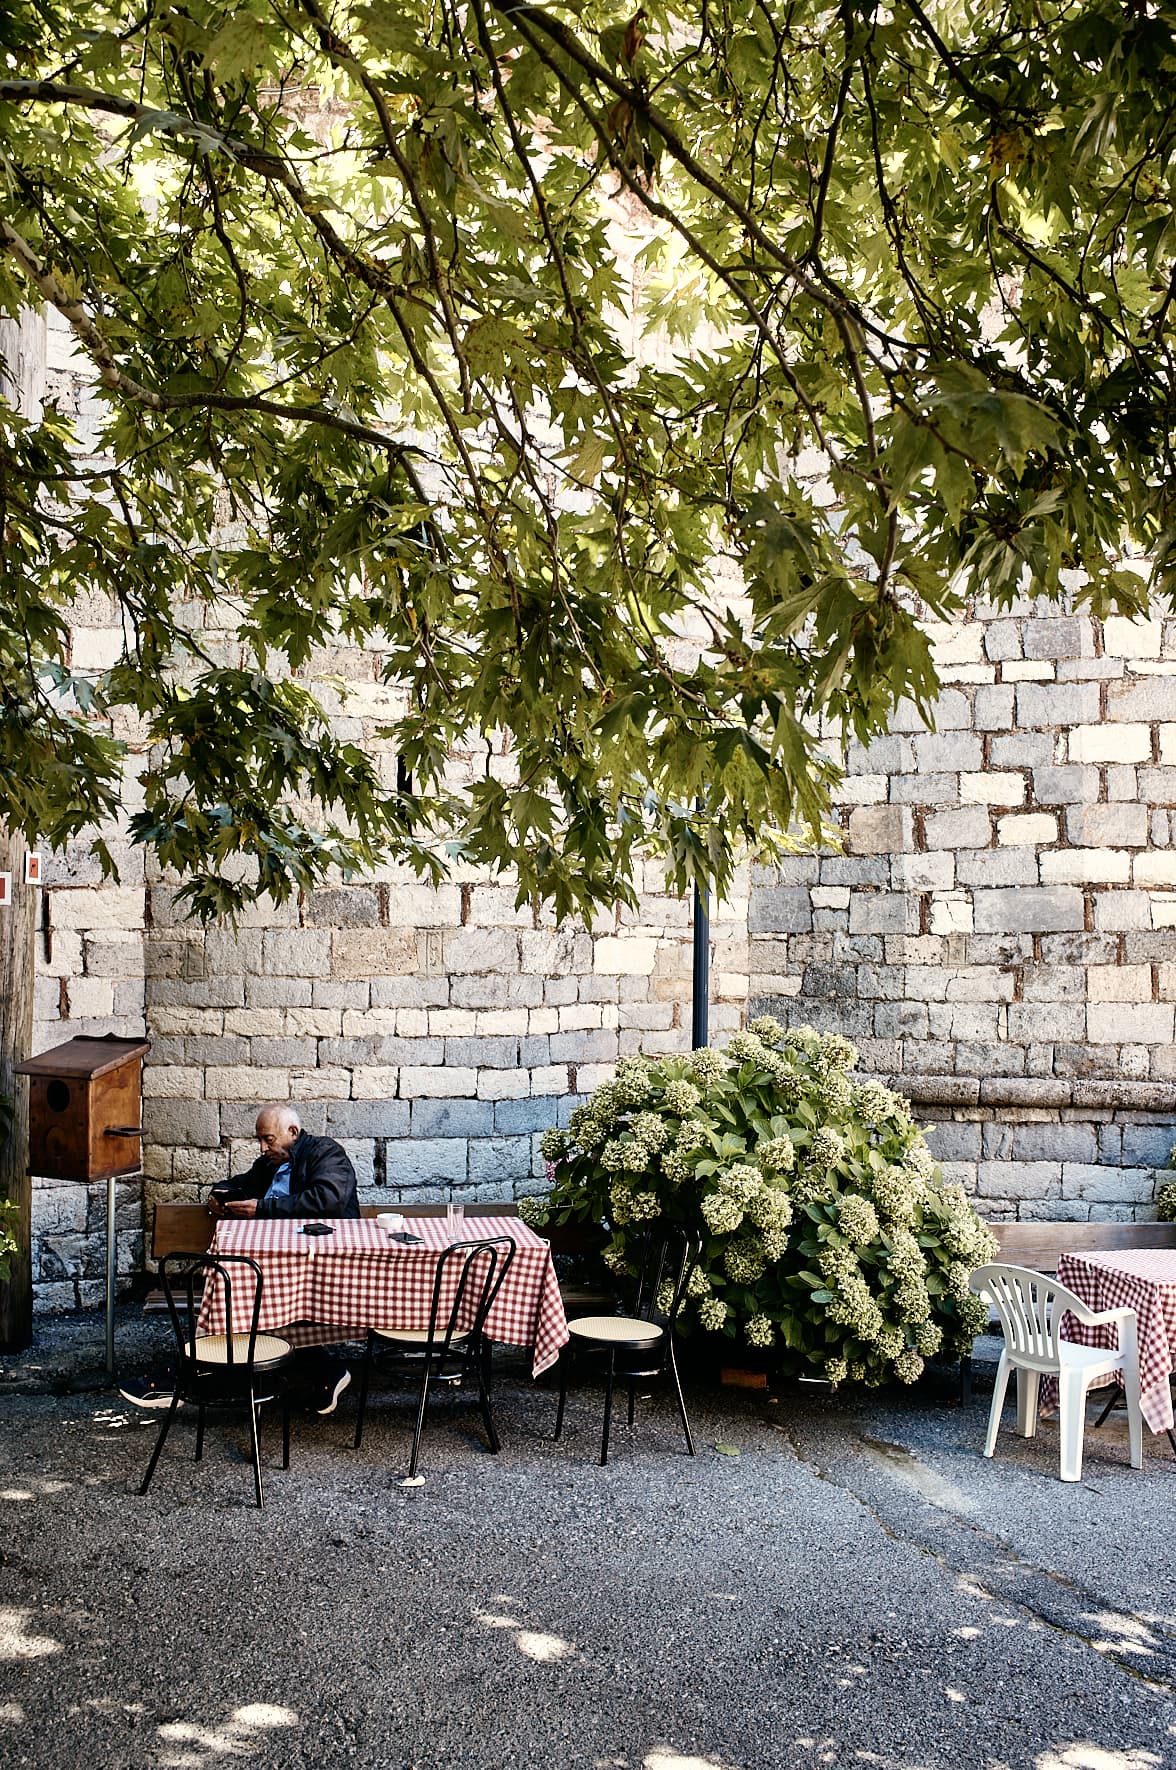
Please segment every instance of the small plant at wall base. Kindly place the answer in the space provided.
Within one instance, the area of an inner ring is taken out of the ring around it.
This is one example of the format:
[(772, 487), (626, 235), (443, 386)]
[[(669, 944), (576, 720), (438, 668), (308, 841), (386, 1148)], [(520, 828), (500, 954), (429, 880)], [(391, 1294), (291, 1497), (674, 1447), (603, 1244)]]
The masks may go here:
[(680, 1330), (719, 1332), (755, 1348), (773, 1348), (785, 1370), (872, 1384), (918, 1380), (927, 1356), (964, 1356), (987, 1318), (986, 1306), (968, 1292), (969, 1273), (995, 1253), (995, 1242), (958, 1187), (946, 1186), (905, 1101), (878, 1083), (855, 1079), (856, 1050), (847, 1039), (802, 1028), (786, 1032), (769, 1016), (733, 1037), (723, 1052), (702, 1048), (685, 1057), (622, 1059), (615, 1076), (572, 1112), (568, 1130), (547, 1132), (542, 1148), (554, 1183), (546, 1200), (531, 1201), (525, 1215), (537, 1224), (586, 1216), (607, 1222), (612, 1233), (603, 1258), (618, 1275), (635, 1270), (634, 1236), (659, 1223), (695, 1228), (703, 1233), (703, 1256), (690, 1284)]

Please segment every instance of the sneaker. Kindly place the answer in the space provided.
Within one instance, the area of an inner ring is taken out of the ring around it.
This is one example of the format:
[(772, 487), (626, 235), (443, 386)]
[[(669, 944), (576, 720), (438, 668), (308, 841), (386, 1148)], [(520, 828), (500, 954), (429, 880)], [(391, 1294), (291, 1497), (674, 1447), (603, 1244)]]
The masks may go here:
[(314, 1410), (317, 1414), (325, 1416), (334, 1412), (340, 1397), (351, 1382), (351, 1372), (345, 1368), (333, 1383), (325, 1386), (321, 1394), (322, 1405), (315, 1406)]
[(174, 1391), (165, 1385), (161, 1387), (153, 1377), (139, 1377), (130, 1379), (119, 1386), (119, 1392), (125, 1399), (142, 1408), (157, 1409), (170, 1407), (174, 1396)]

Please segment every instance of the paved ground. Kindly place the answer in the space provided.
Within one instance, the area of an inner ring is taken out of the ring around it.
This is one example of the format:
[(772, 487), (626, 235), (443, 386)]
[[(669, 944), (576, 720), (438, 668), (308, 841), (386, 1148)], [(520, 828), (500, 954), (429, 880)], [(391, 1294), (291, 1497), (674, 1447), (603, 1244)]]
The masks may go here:
[(158, 1422), (84, 1383), (61, 1326), (0, 1382), (0, 1764), (48, 1770), (216, 1770), (220, 1766), (363, 1766), (375, 1770), (753, 1770), (830, 1765), (895, 1770), (1141, 1770), (1176, 1764), (1176, 1608), (1169, 1547), (1176, 1465), (1165, 1440), (1148, 1440), (1145, 1470), (1130, 1471), (1121, 1424), (1090, 1435), (1084, 1484), (1058, 1483), (1056, 1434), (1047, 1423), (1036, 1446), (1007, 1436), (993, 1463), (979, 1457), (987, 1398), (965, 1413), (946, 1394), (692, 1393), (699, 1457), (684, 1456), (674, 1414), (660, 1398), (643, 1405), (635, 1434), (620, 1430), (608, 1469), (596, 1466), (599, 1392), (575, 1395), (563, 1444), (550, 1442), (555, 1396), (518, 1375), (499, 1384), (500, 1457), (484, 1452), (468, 1400), (443, 1396), (425, 1438), (424, 1486), (404, 1488), (409, 1414), (390, 1397), (373, 1406), (361, 1454), (350, 1450), (350, 1396), (334, 1418), (296, 1421), (293, 1468), (267, 1468), (267, 1509), (253, 1509), (244, 1433), (236, 1421), (213, 1428), (203, 1465), (192, 1463), (192, 1424), (177, 1425), (148, 1498), (135, 1495)]

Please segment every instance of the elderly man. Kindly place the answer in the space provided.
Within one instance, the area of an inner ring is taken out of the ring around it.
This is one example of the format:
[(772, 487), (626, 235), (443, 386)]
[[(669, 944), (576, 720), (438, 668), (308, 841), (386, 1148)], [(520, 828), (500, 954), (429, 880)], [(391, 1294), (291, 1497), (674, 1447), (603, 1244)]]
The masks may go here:
[[(254, 1126), (261, 1154), (249, 1170), (212, 1189), (207, 1205), (216, 1218), (359, 1217), (354, 1170), (345, 1150), (334, 1139), (313, 1136), (303, 1131), (296, 1109), (284, 1104), (271, 1104), (261, 1108)], [(320, 1347), (307, 1347), (297, 1351), (298, 1383), (311, 1410), (330, 1415), (350, 1381), (350, 1372), (342, 1359)], [(172, 1394), (169, 1382), (145, 1376), (120, 1385), (122, 1396), (140, 1406), (154, 1408), (170, 1405)]]
[(331, 1138), (313, 1136), (303, 1130), (296, 1110), (287, 1104), (271, 1104), (261, 1108), (254, 1127), (261, 1153), (249, 1170), (212, 1189), (208, 1205), (216, 1217), (359, 1217), (354, 1170), (344, 1148)]

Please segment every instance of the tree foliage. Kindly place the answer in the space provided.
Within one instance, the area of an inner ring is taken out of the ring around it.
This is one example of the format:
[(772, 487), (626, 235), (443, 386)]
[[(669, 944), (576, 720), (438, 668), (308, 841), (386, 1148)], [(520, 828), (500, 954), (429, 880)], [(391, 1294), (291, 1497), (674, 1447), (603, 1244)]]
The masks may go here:
[[(854, 0), (652, 1), (632, 16), (596, 0), (544, 5), (487, 0), (14, 1), (0, 23), (0, 308), (47, 302), (65, 316), (96, 377), (105, 413), (97, 455), (56, 409), (34, 426), (1, 409), (0, 820), (59, 843), (116, 808), (127, 719), (147, 746), (132, 833), (185, 873), (201, 912), (391, 855), (436, 872), (446, 837), (565, 911), (626, 895), (643, 844), (665, 851), (674, 877), (724, 880), (740, 841), (821, 820), (835, 768), (814, 734), (867, 738), (905, 695), (929, 711), (937, 684), (917, 615), (945, 613), (961, 595), (1058, 594), (1071, 571), (1096, 614), (1173, 591), (1174, 7), (1163, 0), (898, 0), (890, 8)], [(304, 677), (319, 648), (342, 642), (373, 651), (396, 692), (397, 781), (327, 724)], [(125, 655), (102, 674), (71, 671), (67, 623), (81, 585), (113, 594), (125, 622)], [(185, 608), (194, 600), (235, 608), (237, 653), (207, 648)], [(734, 612), (712, 594), (716, 558), (741, 575), (745, 603)], [(455, 784), (445, 760), (456, 747), (486, 754), (472, 784)], [(1153, 583), (1121, 564), (1132, 548), (1153, 556)], [(633, 275), (615, 249), (624, 232), (637, 241)]]

